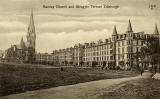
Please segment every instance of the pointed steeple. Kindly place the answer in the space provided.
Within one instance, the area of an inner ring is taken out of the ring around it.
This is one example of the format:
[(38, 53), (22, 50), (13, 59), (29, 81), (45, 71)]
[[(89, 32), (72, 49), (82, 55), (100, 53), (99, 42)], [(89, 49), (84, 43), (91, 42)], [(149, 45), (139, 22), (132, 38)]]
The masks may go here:
[(26, 48), (25, 44), (23, 40), (23, 36), (21, 39), (20, 46), (23, 50), (24, 49)]
[(28, 33), (35, 33), (34, 18), (33, 17), (33, 8), (31, 11), (30, 22), (28, 28)]
[(33, 10), (31, 10), (30, 22), (28, 28), (27, 39), (28, 47), (35, 49), (36, 39), (35, 27), (34, 23)]
[(113, 35), (117, 35), (117, 30), (115, 25), (114, 27), (112, 36)]
[(156, 23), (155, 27), (154, 34), (159, 35), (159, 33), (158, 28)]
[(132, 27), (130, 20), (129, 18), (129, 22), (128, 27), (126, 33), (128, 33), (133, 32)]

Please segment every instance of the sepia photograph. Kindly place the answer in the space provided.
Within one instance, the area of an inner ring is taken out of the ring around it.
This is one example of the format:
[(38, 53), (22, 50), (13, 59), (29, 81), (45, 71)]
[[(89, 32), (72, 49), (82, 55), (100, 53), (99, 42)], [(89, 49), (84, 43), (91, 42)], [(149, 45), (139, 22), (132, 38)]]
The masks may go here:
[(160, 0), (0, 0), (0, 99), (160, 99)]

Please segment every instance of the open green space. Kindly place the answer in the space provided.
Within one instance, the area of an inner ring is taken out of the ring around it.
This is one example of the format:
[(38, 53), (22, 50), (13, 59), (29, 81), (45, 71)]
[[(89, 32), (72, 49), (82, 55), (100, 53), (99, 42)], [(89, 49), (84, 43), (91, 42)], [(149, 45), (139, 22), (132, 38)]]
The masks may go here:
[(103, 95), (98, 98), (101, 99), (160, 99), (160, 81), (158, 80), (153, 80), (152, 78), (148, 78), (146, 79), (140, 79), (132, 81), (127, 82), (126, 84), (118, 89), (117, 89), (114, 91), (104, 93)]
[(26, 66), (6, 64), (0, 64), (0, 96), (4, 96), (6, 95), (24, 92), (28, 91), (41, 89), (54, 87), (68, 85), (86, 82), (98, 80), (107, 79), (112, 79), (125, 77), (134, 76), (138, 75), (138, 73), (133, 71), (125, 71), (107, 70), (103, 70), (95, 68), (77, 68), (73, 67), (63, 68), (63, 70), (60, 69), (62, 68), (40, 68), (37, 66), (31, 65), (33, 66)]

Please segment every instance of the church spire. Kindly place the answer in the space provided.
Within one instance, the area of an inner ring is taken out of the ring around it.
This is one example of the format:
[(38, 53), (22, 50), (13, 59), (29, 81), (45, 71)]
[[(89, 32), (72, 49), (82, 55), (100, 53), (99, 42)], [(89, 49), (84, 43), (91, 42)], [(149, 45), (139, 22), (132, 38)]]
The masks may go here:
[(31, 11), (30, 21), (28, 29), (28, 32), (32, 33), (36, 33), (35, 32), (34, 19), (33, 16), (33, 8)]
[(35, 49), (36, 39), (35, 27), (34, 23), (33, 10), (31, 10), (30, 21), (28, 28), (27, 38), (28, 46), (29, 47), (33, 48), (34, 49)]
[(114, 27), (112, 36), (113, 35), (117, 35), (117, 30), (115, 25)]
[(133, 32), (132, 27), (130, 20), (129, 18), (129, 22), (128, 27), (126, 32), (128, 33)]
[(159, 33), (158, 28), (156, 23), (155, 27), (154, 34), (159, 35)]

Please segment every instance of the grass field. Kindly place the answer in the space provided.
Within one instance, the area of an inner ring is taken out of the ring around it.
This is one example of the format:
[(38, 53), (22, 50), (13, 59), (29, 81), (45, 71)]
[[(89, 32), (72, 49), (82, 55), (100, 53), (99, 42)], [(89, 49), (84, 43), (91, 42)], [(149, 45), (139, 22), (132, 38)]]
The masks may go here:
[(62, 72), (60, 68), (40, 68), (37, 66), (24, 66), (18, 65), (18, 66), (6, 64), (0, 64), (0, 96), (8, 95), (10, 94), (19, 93), (32, 90), (36, 90), (46, 88), (61, 86), (74, 84), (79, 83), (87, 82), (96, 80), (107, 79), (119, 78), (124, 77), (135, 76), (139, 73), (137, 73), (133, 71), (111, 71), (97, 69), (87, 68), (73, 68), (75, 67), (65, 68)]
[(105, 93), (100, 97), (98, 98), (101, 99), (160, 99), (160, 81), (151, 79), (152, 78), (147, 78), (149, 79), (143, 79), (131, 81), (129, 82), (125, 85), (118, 89), (115, 89), (117, 90), (111, 92)]

